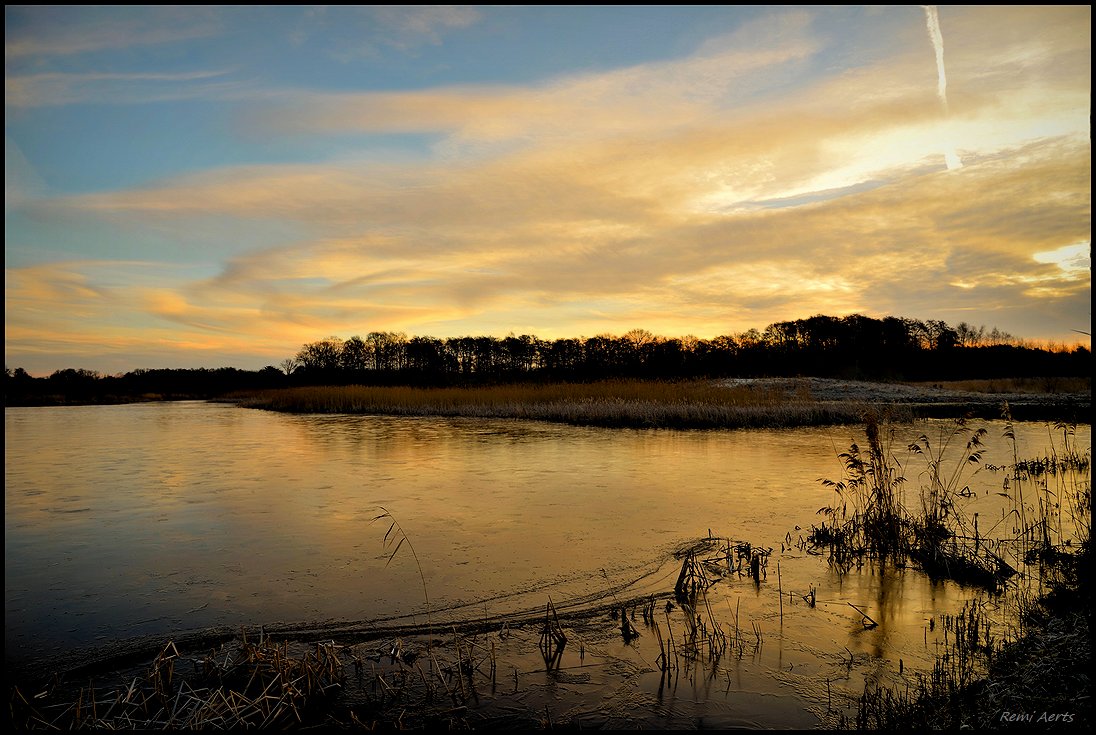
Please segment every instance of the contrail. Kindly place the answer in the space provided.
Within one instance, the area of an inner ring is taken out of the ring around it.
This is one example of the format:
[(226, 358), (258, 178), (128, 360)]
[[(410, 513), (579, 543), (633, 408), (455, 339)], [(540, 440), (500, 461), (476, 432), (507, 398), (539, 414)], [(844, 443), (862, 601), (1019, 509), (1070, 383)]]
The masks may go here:
[(935, 53), (938, 76), (938, 83), (937, 92), (945, 112), (947, 114), (948, 106), (946, 92), (947, 85), (944, 58), (943, 40), (936, 6), (922, 6), (925, 11), (928, 31)]
[[(927, 28), (935, 53), (938, 76), (937, 92), (946, 118), (948, 114), (947, 85), (942, 34), (940, 28), (937, 7), (925, 5), (921, 7), (925, 10)], [(953, 170), (962, 167), (962, 162), (953, 147), (949, 145), (945, 151), (945, 161), (948, 169)]]

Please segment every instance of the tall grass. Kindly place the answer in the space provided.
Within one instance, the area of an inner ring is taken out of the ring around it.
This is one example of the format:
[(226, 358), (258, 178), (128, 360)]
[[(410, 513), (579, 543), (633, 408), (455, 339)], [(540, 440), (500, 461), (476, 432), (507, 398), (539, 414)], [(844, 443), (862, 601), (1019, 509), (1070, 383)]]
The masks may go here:
[(1013, 444), (1013, 465), (1003, 468), (1010, 472), (1005, 484), (1020, 522), (1015, 542), (1017, 556), (1027, 563), (1053, 561), (1068, 550), (1086, 547), (1091, 540), (1091, 449), (1083, 451), (1076, 446), (1076, 426), (1059, 422), (1047, 425), (1050, 450), (1044, 456), (1020, 459), (1016, 449), (1016, 440), (1011, 417), (1005, 405), (1006, 426), (1005, 435)]
[(719, 386), (706, 381), (677, 382), (603, 381), (585, 384), (560, 383), (507, 385), (469, 388), (431, 388), (363, 386), (290, 388), (239, 395), (235, 399), (240, 406), (287, 412), (314, 413), (348, 413), (414, 416), (439, 416), (531, 419), (580, 425), (689, 428), (746, 428), (857, 423), (863, 420), (865, 406), (854, 404), (823, 404), (781, 388), (765, 386)]
[[(839, 456), (845, 467), (844, 479), (837, 482), (826, 479), (819, 480), (834, 491), (834, 503), (817, 511), (826, 518), (811, 530), (809, 541), (815, 546), (829, 549), (832, 561), (845, 568), (865, 557), (899, 561), (915, 560), (930, 575), (954, 579), (995, 589), (1016, 571), (979, 537), (976, 525), (962, 512), (960, 501), (970, 495), (965, 481), (982, 466), (982, 440), (987, 430), (970, 428), (964, 419), (957, 420), (939, 437), (931, 438), (924, 434), (906, 448), (912, 455), (923, 457), (926, 462), (918, 492), (918, 507), (911, 509), (904, 499), (905, 469), (891, 449), (891, 440), (875, 418), (869, 418), (865, 430), (867, 441), (866, 453), (855, 443)], [(954, 442), (966, 440), (958, 461), (946, 459)]]
[(865, 427), (867, 442), (866, 452), (856, 443), (838, 455), (844, 466), (844, 479), (840, 481), (821, 479), (822, 484), (833, 489), (835, 495), (833, 504), (818, 511), (829, 520), (812, 530), (811, 539), (815, 545), (829, 547), (839, 565), (846, 566), (858, 556), (865, 553), (882, 557), (905, 554), (908, 550), (908, 519), (900, 494), (905, 479), (876, 418), (870, 416)]
[[(1041, 729), (1049, 725), (1083, 730), (1091, 720), (1091, 639), (1089, 625), (1092, 606), (1091, 492), (1090, 453), (1076, 447), (1075, 427), (1064, 423), (1047, 424), (1052, 447), (1045, 457), (1020, 459), (1013, 424), (1006, 408), (1004, 437), (1012, 442), (1012, 464), (1001, 467), (986, 465), (992, 471), (1008, 470), (1003, 488), (1013, 507), (1005, 517), (1016, 519), (1013, 535), (995, 546), (1002, 553), (1012, 553), (1023, 573), (1013, 577), (1002, 596), (989, 603), (971, 600), (957, 617), (944, 617), (945, 645), (930, 674), (917, 674), (902, 687), (867, 687), (859, 702), (856, 722), (845, 725), (859, 729), (906, 729), (925, 730), (1015, 727)], [(955, 527), (966, 518), (953, 504), (939, 515), (949, 536), (939, 546), (970, 546), (971, 537)], [(959, 482), (948, 479), (937, 492), (929, 489), (927, 498), (962, 495)], [(990, 542), (974, 528), (974, 551)], [(967, 442), (968, 457), (981, 461), (977, 443)], [(940, 473), (932, 478), (953, 478), (954, 473)], [(990, 608), (998, 613), (991, 626)], [(930, 508), (921, 508), (925, 517), (933, 514)]]

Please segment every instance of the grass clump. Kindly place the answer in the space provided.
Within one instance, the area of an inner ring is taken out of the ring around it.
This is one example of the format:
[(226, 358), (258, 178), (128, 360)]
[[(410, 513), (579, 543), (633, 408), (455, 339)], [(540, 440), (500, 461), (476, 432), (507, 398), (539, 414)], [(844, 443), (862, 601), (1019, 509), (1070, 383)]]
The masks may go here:
[(848, 566), (858, 557), (865, 554), (882, 558), (905, 555), (909, 549), (908, 521), (900, 496), (901, 486), (905, 481), (898, 466), (890, 461), (889, 448), (885, 446), (878, 422), (873, 416), (866, 423), (867, 451), (862, 451), (858, 444), (853, 443), (848, 450), (839, 454), (845, 469), (844, 479), (840, 481), (821, 479), (822, 484), (834, 490), (836, 502), (817, 511), (826, 518), (821, 525), (813, 527), (808, 540), (816, 547), (827, 547), (840, 566)]
[[(863, 450), (855, 443), (838, 455), (845, 467), (843, 481), (819, 480), (835, 492), (835, 502), (817, 511), (826, 518), (809, 533), (808, 540), (814, 547), (828, 549), (832, 561), (844, 569), (865, 559), (889, 560), (900, 565), (914, 560), (932, 577), (945, 577), (995, 590), (1016, 571), (979, 534), (976, 523), (968, 520), (959, 505), (961, 500), (970, 496), (968, 473), (979, 471), (983, 462), (984, 428), (973, 429), (962, 419), (955, 421), (949, 431), (936, 441), (923, 434), (906, 450), (927, 460), (914, 505), (906, 501), (904, 468), (891, 450), (891, 443), (876, 418), (870, 417), (865, 428), (867, 447)], [(965, 441), (960, 461), (949, 467), (947, 458), (956, 441)]]
[[(1005, 437), (1013, 441), (1013, 464), (1003, 468), (1012, 471), (1003, 484), (1015, 506), (1006, 517), (1016, 517), (1015, 538), (1003, 540), (1022, 561), (1023, 574), (1015, 574), (996, 554), (976, 555), (989, 541), (962, 525), (967, 521), (951, 499), (965, 495), (958, 468), (941, 473), (939, 461), (931, 461), (918, 517), (924, 535), (919, 539), (915, 522), (910, 525), (911, 555), (932, 572), (933, 558), (939, 559), (945, 574), (999, 591), (1002, 579), (1014, 579), (1001, 596), (990, 602), (971, 600), (959, 615), (944, 618), (945, 646), (930, 672), (904, 674), (906, 685), (868, 686), (860, 698), (855, 719), (841, 724), (860, 730), (1046, 729), (1087, 730), (1092, 721), (1090, 612), (1092, 608), (1091, 489), (1088, 453), (1076, 451), (1074, 426), (1053, 424), (1063, 441), (1042, 463), (1018, 460), (1012, 424), (1006, 411)], [(968, 462), (982, 461), (973, 432), (966, 446)], [(991, 625), (990, 607), (1007, 613)], [(1060, 481), (1051, 489), (1047, 478)]]

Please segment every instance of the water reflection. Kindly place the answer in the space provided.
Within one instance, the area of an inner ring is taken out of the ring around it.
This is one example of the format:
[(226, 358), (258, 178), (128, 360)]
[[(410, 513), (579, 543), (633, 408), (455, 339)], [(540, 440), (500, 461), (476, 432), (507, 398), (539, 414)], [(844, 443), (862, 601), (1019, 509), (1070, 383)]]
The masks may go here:
[[(775, 549), (803, 534), (830, 496), (817, 479), (841, 476), (836, 452), (859, 438), (854, 427), (758, 431), (695, 431), (611, 430), (495, 420), (283, 415), (197, 402), (122, 406), (5, 409), (6, 644), (9, 655), (139, 634), (247, 623), (423, 617), (425, 580), (431, 602), (454, 618), (541, 607), (548, 593), (557, 601), (595, 596), (637, 580), (652, 590), (672, 588), (677, 569), (670, 553), (679, 543), (713, 533)], [(962, 598), (953, 585), (934, 583), (908, 570), (867, 568), (839, 576), (820, 558), (789, 547), (780, 557), (783, 588), (801, 594), (816, 586), (818, 606), (781, 599), (772, 593), (773, 569), (762, 583), (732, 580), (719, 592), (724, 613), (737, 606), (771, 633), (795, 630), (797, 641), (769, 645), (759, 656), (778, 670), (842, 651), (884, 659), (912, 655), (932, 660), (922, 636), (923, 621)], [(399, 554), (389, 563), (381, 542), (386, 526), (370, 523), (383, 505), (398, 519), (416, 549), (424, 580), (410, 556)], [(972, 481), (972, 505), (984, 519), (1003, 517), (1000, 475), (982, 471)], [(1041, 454), (1049, 444), (1044, 425), (1020, 426), (1022, 452)], [(999, 425), (991, 423), (989, 461), (1011, 462)], [(898, 427), (895, 446), (914, 440), (926, 425)], [(866, 631), (848, 602), (863, 606), (880, 626)], [(1088, 446), (1088, 427), (1081, 428), (1076, 440)]]

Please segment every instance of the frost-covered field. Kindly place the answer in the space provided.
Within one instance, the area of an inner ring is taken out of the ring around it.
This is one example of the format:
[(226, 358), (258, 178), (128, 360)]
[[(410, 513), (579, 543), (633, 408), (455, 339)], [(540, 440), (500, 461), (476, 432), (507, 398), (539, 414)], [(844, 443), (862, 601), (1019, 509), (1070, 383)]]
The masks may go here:
[(767, 386), (781, 389), (820, 401), (938, 405), (968, 405), (974, 407), (998, 407), (1006, 402), (1011, 406), (1051, 406), (1091, 404), (1091, 392), (1039, 392), (1028, 389), (1021, 392), (997, 392), (960, 390), (935, 384), (914, 384), (850, 380), (810, 377), (791, 378), (747, 378), (722, 380), (721, 384), (729, 386)]

